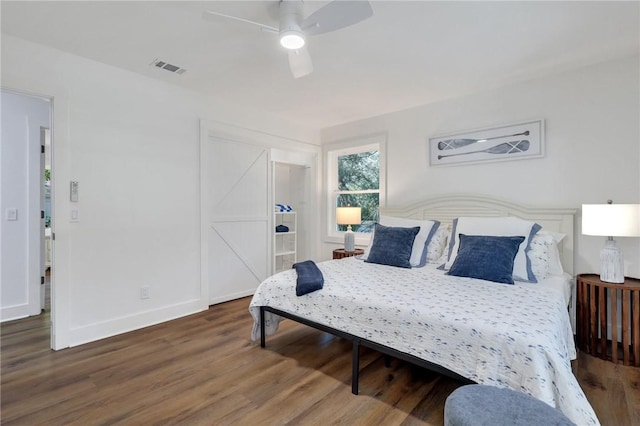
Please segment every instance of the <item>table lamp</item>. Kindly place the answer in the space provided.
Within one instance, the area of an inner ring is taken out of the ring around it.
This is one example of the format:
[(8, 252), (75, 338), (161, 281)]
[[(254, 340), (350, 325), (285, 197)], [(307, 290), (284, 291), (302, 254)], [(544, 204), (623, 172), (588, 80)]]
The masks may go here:
[(624, 265), (622, 251), (617, 247), (613, 237), (640, 237), (640, 204), (613, 204), (610, 199), (606, 204), (592, 204), (582, 205), (582, 234), (587, 235), (608, 237), (605, 245), (600, 252), (600, 279), (605, 282), (616, 283), (624, 283)]
[(347, 229), (344, 238), (344, 248), (346, 252), (355, 252), (355, 247), (354, 234), (351, 228), (351, 225), (357, 225), (361, 224), (361, 207), (352, 207), (337, 207), (336, 214), (336, 221), (338, 225), (347, 225)]

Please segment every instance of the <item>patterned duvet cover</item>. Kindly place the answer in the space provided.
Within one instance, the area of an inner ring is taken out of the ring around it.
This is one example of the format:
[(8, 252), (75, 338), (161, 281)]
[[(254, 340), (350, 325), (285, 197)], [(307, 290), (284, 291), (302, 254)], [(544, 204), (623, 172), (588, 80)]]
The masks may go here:
[[(569, 275), (553, 277), (537, 284), (520, 283), (508, 285), (467, 278), (448, 276), (433, 267), (406, 269), (368, 263), (353, 257), (317, 263), (324, 277), (324, 289), (299, 297), (295, 295), (296, 275), (294, 270), (283, 271), (265, 280), (256, 291), (249, 309), (255, 321), (251, 336), (255, 341), (260, 335), (259, 306), (270, 306), (307, 319), (372, 341), (442, 366), (478, 383), (514, 389), (533, 396), (560, 410), (578, 425), (598, 425), (598, 420), (571, 370), (570, 360), (575, 359), (576, 354), (567, 306), (570, 293), (570, 279)], [(275, 333), (282, 318), (267, 312), (265, 318), (267, 335)]]

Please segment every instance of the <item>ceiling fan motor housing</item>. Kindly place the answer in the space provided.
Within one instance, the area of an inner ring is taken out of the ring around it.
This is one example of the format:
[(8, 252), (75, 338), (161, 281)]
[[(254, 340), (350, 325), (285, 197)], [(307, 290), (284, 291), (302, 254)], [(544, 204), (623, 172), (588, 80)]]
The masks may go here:
[(279, 31), (281, 44), (286, 48), (291, 49), (298, 49), (305, 45), (305, 37), (300, 25), (303, 18), (303, 5), (302, 0), (281, 0), (279, 9), (280, 13), (280, 22)]

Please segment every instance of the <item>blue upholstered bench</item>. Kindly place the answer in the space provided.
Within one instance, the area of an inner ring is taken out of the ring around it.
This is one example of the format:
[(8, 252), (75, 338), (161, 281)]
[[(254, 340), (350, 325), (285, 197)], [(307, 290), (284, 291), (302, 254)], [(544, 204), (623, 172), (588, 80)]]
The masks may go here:
[(449, 395), (445, 403), (444, 418), (446, 426), (536, 426), (540, 425), (549, 426), (576, 426), (563, 413), (535, 398), (513, 390), (484, 385), (466, 385), (457, 389)]

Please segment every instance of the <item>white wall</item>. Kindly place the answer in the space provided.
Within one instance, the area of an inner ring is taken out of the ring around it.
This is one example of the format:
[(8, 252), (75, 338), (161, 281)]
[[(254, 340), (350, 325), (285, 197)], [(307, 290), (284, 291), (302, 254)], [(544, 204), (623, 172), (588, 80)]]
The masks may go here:
[[(311, 142), (320, 139), (315, 130), (276, 120), (263, 111), (234, 111), (203, 96), (166, 83), (9, 36), (2, 35), (2, 85), (6, 87), (53, 96), (53, 169), (55, 249), (53, 281), (55, 348), (63, 348), (152, 324), (197, 311), (207, 306), (200, 293), (199, 117), (243, 127), (258, 128), (263, 132)], [(79, 203), (69, 203), (69, 180), (79, 180)], [(150, 298), (142, 301), (139, 296), (141, 286), (150, 286)], [(70, 223), (71, 207), (79, 209), (80, 223)]]
[[(515, 85), (329, 128), (322, 131), (322, 142), (327, 143), (382, 131), (388, 131), (387, 206), (394, 207), (414, 203), (426, 197), (453, 192), (468, 192), (489, 194), (536, 206), (580, 208), (583, 203), (604, 203), (608, 198), (617, 203), (640, 203), (640, 110), (639, 57), (634, 56)], [(472, 129), (489, 127), (540, 118), (544, 118), (546, 126), (546, 152), (545, 158), (471, 165), (429, 167), (426, 140), (430, 137)], [(577, 212), (575, 273), (599, 272), (599, 250), (604, 244), (604, 238), (580, 235), (581, 217)], [(631, 276), (640, 277), (640, 239), (620, 238), (618, 243), (625, 253), (626, 273)], [(322, 252), (327, 259), (335, 245), (325, 244)]]
[[(2, 122), (2, 140), (0, 152), (1, 161), (0, 234), (1, 238), (0, 259), (0, 319), (4, 321), (40, 313), (40, 191), (43, 179), (40, 168), (40, 129), (50, 127), (49, 102), (43, 99), (10, 92), (2, 91), (1, 98)], [(7, 220), (7, 209), (17, 209), (17, 220)]]

